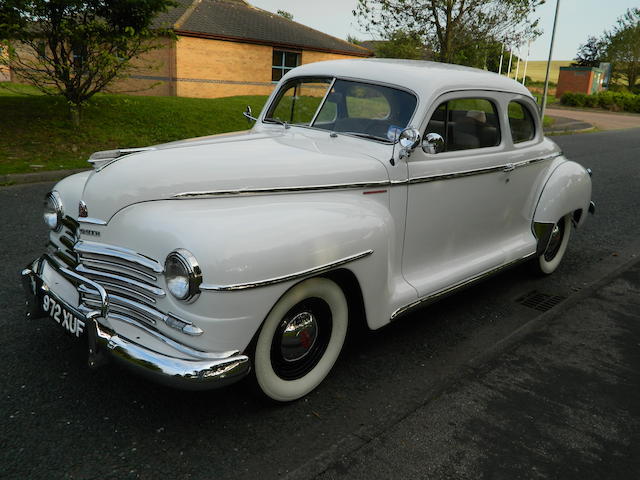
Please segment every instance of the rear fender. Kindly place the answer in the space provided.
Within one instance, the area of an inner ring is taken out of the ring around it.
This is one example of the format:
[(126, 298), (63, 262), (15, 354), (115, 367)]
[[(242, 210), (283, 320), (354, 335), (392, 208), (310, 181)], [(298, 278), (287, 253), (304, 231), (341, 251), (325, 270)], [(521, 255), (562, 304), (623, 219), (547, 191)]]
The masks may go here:
[(549, 240), (552, 228), (562, 217), (571, 214), (576, 228), (580, 226), (585, 222), (591, 199), (592, 185), (590, 176), (587, 170), (576, 162), (567, 161), (560, 164), (551, 174), (547, 180), (538, 201), (533, 218), (533, 231), (538, 241), (537, 253), (540, 254), (544, 251)]

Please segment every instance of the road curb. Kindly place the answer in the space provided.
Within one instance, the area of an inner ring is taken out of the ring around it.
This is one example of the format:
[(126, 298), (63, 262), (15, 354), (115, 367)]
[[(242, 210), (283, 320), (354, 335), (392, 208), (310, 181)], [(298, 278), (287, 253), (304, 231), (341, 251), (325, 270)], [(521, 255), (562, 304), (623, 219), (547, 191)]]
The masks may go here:
[(610, 283), (626, 271), (632, 268), (640, 262), (640, 257), (633, 257), (628, 261), (605, 275), (552, 309), (530, 320), (502, 339), (498, 341), (481, 353), (473, 357), (462, 365), (457, 372), (438, 381), (428, 395), (419, 401), (411, 403), (405, 411), (375, 425), (365, 426), (344, 437), (316, 456), (301, 466), (285, 475), (282, 480), (306, 480), (316, 478), (342, 459), (351, 456), (418, 410), (457, 386), (468, 376), (477, 376), (480, 372), (492, 368), (491, 362), (500, 355), (516, 347), (521, 340), (541, 326), (548, 324), (559, 317), (576, 304), (590, 297), (597, 291)]
[(21, 173), (0, 175), (0, 186), (4, 186), (42, 182), (57, 181), (73, 174), (89, 170), (91, 170), (86, 168), (81, 169), (59, 170), (49, 171), (45, 171), (29, 173)]
[(596, 128), (590, 123), (566, 117), (564, 117), (549, 115), (549, 117), (553, 118), (557, 121), (552, 126), (543, 129), (545, 134), (550, 134), (561, 133), (565, 134), (570, 133), (578, 133), (588, 131)]

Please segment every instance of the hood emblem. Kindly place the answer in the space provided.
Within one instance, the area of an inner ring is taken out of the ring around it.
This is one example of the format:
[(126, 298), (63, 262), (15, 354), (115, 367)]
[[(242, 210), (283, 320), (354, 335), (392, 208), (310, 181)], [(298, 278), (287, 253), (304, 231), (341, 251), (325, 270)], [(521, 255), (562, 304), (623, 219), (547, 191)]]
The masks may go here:
[(84, 201), (80, 201), (79, 203), (78, 210), (78, 216), (81, 217), (88, 217), (88, 209), (86, 204)]

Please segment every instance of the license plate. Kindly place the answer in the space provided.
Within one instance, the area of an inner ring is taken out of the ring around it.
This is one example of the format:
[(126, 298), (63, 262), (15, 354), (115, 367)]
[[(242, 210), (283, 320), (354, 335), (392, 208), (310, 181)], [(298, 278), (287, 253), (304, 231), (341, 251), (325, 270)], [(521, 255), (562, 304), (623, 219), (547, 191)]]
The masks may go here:
[(85, 322), (77, 317), (71, 312), (64, 307), (65, 306), (49, 295), (45, 293), (42, 298), (42, 307), (45, 312), (47, 312), (48, 316), (58, 323), (60, 326), (77, 338), (80, 338), (85, 331)]

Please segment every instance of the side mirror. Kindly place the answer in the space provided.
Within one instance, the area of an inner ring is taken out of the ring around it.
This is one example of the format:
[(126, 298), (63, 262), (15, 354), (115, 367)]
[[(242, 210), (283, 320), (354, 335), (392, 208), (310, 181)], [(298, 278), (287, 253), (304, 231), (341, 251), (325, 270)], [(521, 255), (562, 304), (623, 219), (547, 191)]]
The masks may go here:
[(425, 137), (422, 143), (422, 148), (425, 153), (431, 154), (435, 154), (440, 153), (444, 151), (445, 144), (444, 140), (440, 134), (434, 133), (428, 133)]
[(419, 145), (420, 141), (420, 133), (416, 128), (412, 127), (408, 127), (400, 133), (398, 141), (401, 147), (400, 154), (400, 158), (408, 157), (413, 149), (414, 149)]
[(243, 116), (246, 117), (250, 124), (252, 123), (250, 122), (256, 122), (257, 120), (257, 118), (253, 117), (252, 113), (252, 109), (250, 105), (247, 105), (245, 112), (243, 112)]

